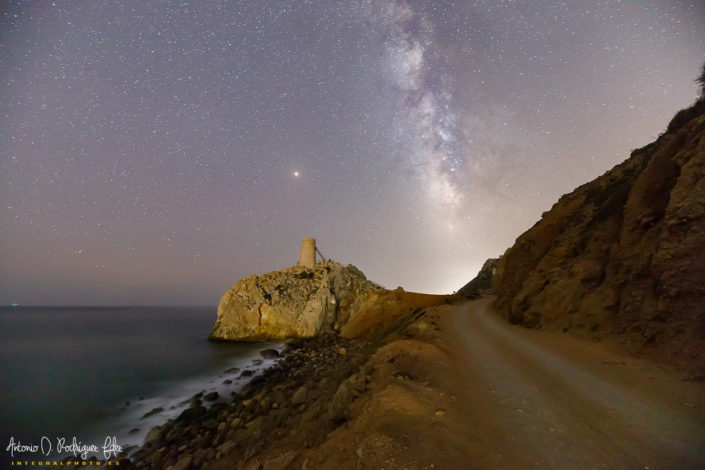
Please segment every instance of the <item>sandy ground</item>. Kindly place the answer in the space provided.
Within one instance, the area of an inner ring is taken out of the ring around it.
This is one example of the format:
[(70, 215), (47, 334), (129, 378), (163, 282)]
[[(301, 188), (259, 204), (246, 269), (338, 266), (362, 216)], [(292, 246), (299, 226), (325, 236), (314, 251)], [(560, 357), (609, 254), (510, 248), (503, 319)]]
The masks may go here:
[(605, 344), (590, 343), (565, 334), (529, 330), (508, 324), (491, 310), (491, 297), (441, 308), (442, 329), (452, 345), (451, 349), (458, 373), (458, 394), (463, 405), (462, 414), (468, 425), (467, 468), (646, 469), (705, 469), (705, 388), (702, 382), (689, 382), (677, 373), (622, 354)]

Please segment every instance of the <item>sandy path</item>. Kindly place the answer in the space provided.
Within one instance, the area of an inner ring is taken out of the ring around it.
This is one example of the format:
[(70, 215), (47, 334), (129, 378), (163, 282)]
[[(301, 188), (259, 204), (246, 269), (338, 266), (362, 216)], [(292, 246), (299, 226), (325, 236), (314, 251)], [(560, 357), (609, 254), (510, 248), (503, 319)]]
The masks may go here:
[(621, 356), (602, 345), (582, 341), (565, 334), (534, 331), (508, 325), (489, 309), (492, 299), (487, 298), (453, 307), (446, 312), (444, 329), (454, 342), (458, 368), (462, 371), (460, 397), (466, 408), (463, 413), (473, 436), (472, 466), (495, 468), (618, 469), (705, 469), (705, 420), (703, 416), (705, 389), (702, 383), (685, 383), (677, 376), (632, 358)]

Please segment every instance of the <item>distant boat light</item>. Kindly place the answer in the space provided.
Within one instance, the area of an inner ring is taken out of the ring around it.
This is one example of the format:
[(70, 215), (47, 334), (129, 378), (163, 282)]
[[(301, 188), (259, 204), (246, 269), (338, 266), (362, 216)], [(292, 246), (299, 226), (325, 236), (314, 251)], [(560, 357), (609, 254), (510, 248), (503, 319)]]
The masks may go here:
[(13, 303), (11, 303), (11, 307), (17, 307), (19, 304), (15, 302)]

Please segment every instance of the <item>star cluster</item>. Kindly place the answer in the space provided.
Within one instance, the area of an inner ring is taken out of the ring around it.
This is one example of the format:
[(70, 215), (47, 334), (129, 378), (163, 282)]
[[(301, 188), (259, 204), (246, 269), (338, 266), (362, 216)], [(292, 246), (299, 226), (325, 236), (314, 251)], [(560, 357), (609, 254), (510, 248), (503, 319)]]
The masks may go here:
[(451, 292), (472, 278), (486, 257), (498, 256), (562, 194), (599, 175), (657, 136), (675, 111), (690, 104), (696, 96), (695, 78), (705, 56), (705, 3), (694, 1), (397, 1), (393, 0), (309, 1), (7, 1), (0, 14), (0, 304), (214, 304), (224, 290), (241, 277), (295, 264), (301, 237), (315, 236), (323, 253), (337, 261), (357, 264), (369, 277), (387, 286), (427, 292)]

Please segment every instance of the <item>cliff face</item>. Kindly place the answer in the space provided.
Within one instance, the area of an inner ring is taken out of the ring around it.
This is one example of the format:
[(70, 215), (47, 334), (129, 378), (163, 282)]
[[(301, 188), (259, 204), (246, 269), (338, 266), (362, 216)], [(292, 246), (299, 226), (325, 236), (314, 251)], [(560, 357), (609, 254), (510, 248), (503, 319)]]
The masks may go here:
[(492, 287), (492, 281), (496, 266), (500, 258), (491, 258), (486, 260), (478, 274), (475, 278), (458, 290), (457, 295), (465, 297), (473, 297), (484, 291), (485, 292), (490, 291)]
[(589, 336), (620, 335), (628, 345), (638, 349), (654, 349), (682, 365), (705, 365), (705, 102), (700, 102), (691, 108), (678, 113), (665, 133), (653, 143), (632, 153), (631, 157), (605, 174), (564, 196), (529, 230), (520, 236), (497, 264), (493, 284), (497, 297), (496, 307), (512, 322), (530, 327), (570, 330)]
[(243, 278), (224, 294), (219, 303), (217, 320), (210, 335), (210, 339), (245, 341), (283, 340), (313, 337), (325, 330), (338, 329), (350, 319), (358, 309), (364, 308), (364, 299), (372, 292), (381, 290), (365, 279), (364, 274), (352, 265), (345, 267), (337, 263), (325, 262), (311, 267), (297, 266), (257, 276), (253, 275)]

